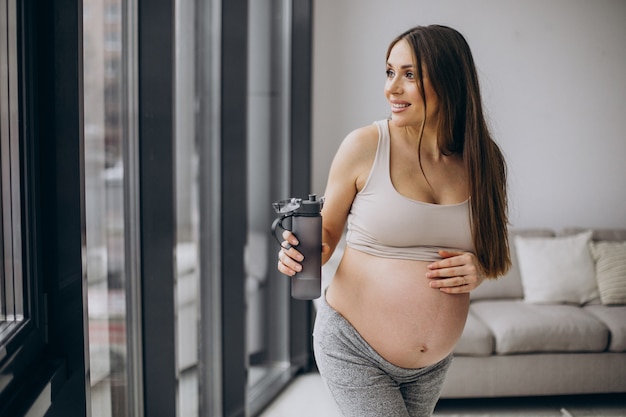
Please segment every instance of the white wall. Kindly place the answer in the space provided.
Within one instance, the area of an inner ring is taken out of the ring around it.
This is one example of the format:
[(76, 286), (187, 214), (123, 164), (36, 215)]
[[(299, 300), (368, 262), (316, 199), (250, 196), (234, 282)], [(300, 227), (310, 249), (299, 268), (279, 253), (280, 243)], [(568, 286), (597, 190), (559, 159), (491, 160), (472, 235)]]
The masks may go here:
[(344, 136), (352, 129), (386, 117), (389, 112), (383, 93), (386, 47), (393, 37), (412, 26), (436, 23), (450, 25), (463, 33), (472, 48), (480, 76), (485, 107), (495, 138), (505, 153), (509, 169), (510, 218), (514, 227), (552, 227), (557, 229), (571, 225), (594, 227), (626, 227), (626, 0), (506, 0), (436, 0), (315, 0), (314, 7), (313, 150), (314, 176), (313, 191), (322, 195), (333, 155)]

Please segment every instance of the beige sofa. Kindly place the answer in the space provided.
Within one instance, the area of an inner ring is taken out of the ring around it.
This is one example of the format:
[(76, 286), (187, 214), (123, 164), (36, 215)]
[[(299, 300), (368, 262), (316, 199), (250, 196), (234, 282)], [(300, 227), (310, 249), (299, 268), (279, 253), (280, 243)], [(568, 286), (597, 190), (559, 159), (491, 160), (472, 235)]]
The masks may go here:
[[(579, 236), (585, 229), (572, 228), (556, 233), (550, 230), (519, 230), (511, 232), (511, 243), (513, 266), (509, 273), (498, 280), (485, 281), (472, 295), (470, 311), (464, 332), (454, 352), (455, 357), (443, 387), (442, 398), (496, 397), (581, 394), (626, 392), (626, 304), (615, 304), (616, 298), (611, 299), (610, 291), (622, 291), (626, 285), (625, 281), (602, 284), (591, 301), (563, 301), (529, 300), (530, 294), (524, 292), (536, 283), (527, 274), (543, 261), (530, 259), (528, 253), (524, 251), (521, 265), (518, 255), (522, 255), (516, 244), (527, 250), (527, 243), (544, 242), (548, 248), (536, 253), (555, 257), (568, 258), (555, 249), (549, 250), (551, 242), (559, 242)], [(593, 230), (589, 252), (593, 265), (592, 275), (602, 266), (606, 266), (606, 259), (599, 260), (596, 247), (597, 242), (626, 242), (626, 230), (604, 230)], [(547, 288), (552, 282), (559, 283), (564, 292), (583, 286), (579, 283), (571, 284), (568, 278), (555, 274), (543, 278)], [(577, 263), (584, 255), (576, 255), (570, 260), (564, 260), (560, 265), (564, 267)], [(614, 262), (607, 264), (609, 268), (621, 267)], [(597, 283), (595, 275), (589, 279)], [(532, 296), (542, 298), (541, 293)], [(576, 275), (575, 271), (566, 274)], [(602, 300), (614, 303), (609, 305)]]

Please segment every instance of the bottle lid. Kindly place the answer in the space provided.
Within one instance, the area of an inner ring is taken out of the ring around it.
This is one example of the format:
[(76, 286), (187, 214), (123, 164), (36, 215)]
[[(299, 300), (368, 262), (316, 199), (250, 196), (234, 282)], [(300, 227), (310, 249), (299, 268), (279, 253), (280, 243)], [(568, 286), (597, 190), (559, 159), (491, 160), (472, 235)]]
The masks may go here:
[(282, 214), (289, 213), (297, 210), (301, 205), (301, 199), (291, 198), (292, 199), (281, 200), (277, 202), (272, 203), (273, 207), (277, 213)]
[(296, 212), (302, 214), (315, 214), (320, 213), (323, 205), (323, 199), (318, 200), (315, 194), (309, 194), (308, 200), (302, 200), (300, 207), (296, 209)]

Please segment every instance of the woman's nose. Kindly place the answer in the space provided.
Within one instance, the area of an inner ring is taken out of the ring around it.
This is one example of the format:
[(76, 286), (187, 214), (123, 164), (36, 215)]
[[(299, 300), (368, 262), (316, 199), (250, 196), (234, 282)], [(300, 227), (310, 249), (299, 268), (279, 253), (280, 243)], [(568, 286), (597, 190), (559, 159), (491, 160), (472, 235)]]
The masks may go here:
[(401, 85), (397, 78), (390, 78), (392, 79), (388, 79), (386, 85), (386, 89), (389, 93), (396, 94), (401, 92)]

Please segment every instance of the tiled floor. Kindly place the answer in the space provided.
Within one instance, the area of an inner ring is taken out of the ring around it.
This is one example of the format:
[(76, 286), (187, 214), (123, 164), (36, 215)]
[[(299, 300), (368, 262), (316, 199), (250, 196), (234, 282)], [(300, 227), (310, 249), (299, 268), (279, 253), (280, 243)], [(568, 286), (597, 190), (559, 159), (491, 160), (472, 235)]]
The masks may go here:
[[(434, 417), (617, 417), (626, 417), (626, 396), (613, 396), (579, 396), (557, 397), (541, 397), (510, 399), (450, 400), (441, 400), (435, 411)], [(258, 417), (342, 417), (336, 408), (332, 398), (318, 374), (313, 373), (300, 376)]]

